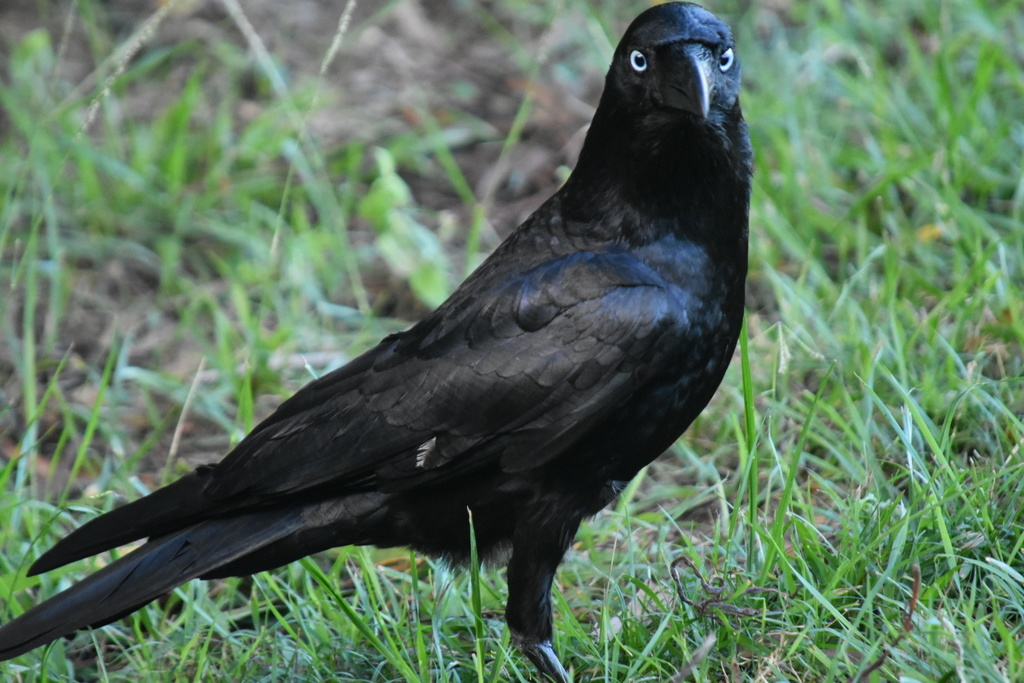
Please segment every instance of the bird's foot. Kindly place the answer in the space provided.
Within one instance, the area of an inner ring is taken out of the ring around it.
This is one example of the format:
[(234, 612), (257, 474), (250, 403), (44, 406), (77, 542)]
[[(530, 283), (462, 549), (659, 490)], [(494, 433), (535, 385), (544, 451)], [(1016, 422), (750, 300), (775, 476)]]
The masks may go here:
[(568, 673), (561, 663), (550, 641), (542, 642), (517, 642), (518, 649), (530, 659), (540, 672), (544, 676), (556, 683), (570, 683), (570, 678)]

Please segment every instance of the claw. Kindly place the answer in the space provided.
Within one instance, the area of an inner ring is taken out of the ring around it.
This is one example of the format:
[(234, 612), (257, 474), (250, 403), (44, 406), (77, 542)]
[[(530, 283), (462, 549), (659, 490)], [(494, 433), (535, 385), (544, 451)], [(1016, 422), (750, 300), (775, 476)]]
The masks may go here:
[(536, 666), (540, 673), (556, 683), (570, 683), (570, 678), (568, 673), (561, 663), (550, 641), (535, 643), (517, 643), (518, 649), (529, 658), (532, 663)]

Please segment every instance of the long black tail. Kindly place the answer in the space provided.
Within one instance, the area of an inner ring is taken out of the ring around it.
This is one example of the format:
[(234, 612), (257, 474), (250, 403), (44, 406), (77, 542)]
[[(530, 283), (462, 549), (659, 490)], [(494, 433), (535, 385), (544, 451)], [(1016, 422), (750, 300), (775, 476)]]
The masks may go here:
[(128, 614), (193, 578), (219, 574), (217, 570), (244, 562), (247, 556), (260, 555), (260, 550), (272, 544), (287, 545), (309, 527), (308, 508), (295, 506), (242, 514), (232, 517), (205, 521), (183, 530), (151, 540), (141, 547), (59, 594), (26, 612), (0, 628), (0, 660), (9, 659), (87, 626), (101, 626)]
[(92, 519), (59, 541), (55, 546), (39, 557), (29, 570), (29, 576), (45, 572), (66, 564), (143, 538), (164, 536), (195, 525), (204, 520), (224, 515), (232, 510), (227, 504), (219, 506), (205, 495), (204, 488), (209, 478), (210, 469), (199, 469), (164, 487), (142, 498)]

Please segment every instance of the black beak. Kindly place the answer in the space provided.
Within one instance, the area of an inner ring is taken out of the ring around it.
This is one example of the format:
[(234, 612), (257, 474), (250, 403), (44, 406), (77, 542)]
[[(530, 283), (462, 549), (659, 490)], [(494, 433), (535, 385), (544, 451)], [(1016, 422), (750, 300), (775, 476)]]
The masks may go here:
[(695, 43), (678, 42), (665, 47), (665, 51), (669, 68), (664, 70), (660, 90), (662, 102), (666, 106), (686, 111), (702, 119), (707, 118), (712, 90), (710, 83), (711, 54), (706, 46)]

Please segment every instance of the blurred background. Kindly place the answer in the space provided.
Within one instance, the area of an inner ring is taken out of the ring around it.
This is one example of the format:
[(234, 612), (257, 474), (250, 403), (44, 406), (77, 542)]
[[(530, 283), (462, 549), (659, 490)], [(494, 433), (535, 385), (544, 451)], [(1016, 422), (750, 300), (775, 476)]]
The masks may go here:
[[(0, 619), (88, 572), (88, 562), (31, 579), (24, 569), (52, 540), (89, 517), (220, 456), (295, 389), (429, 312), (570, 174), (619, 35), (646, 2), (395, 0), (387, 2), (224, 0), (4, 0), (0, 13)], [(1024, 174), (1024, 4), (994, 0), (882, 1), (726, 0), (704, 4), (733, 26), (743, 71), (742, 101), (756, 151), (747, 334), (720, 392), (685, 437), (582, 532), (559, 577), (558, 644), (579, 680), (1022, 680), (1024, 670)], [(193, 583), (124, 622), (0, 665), (10, 680), (530, 680), (501, 623), (503, 573), (489, 569), (478, 581), (402, 551), (348, 548), (248, 581)]]

